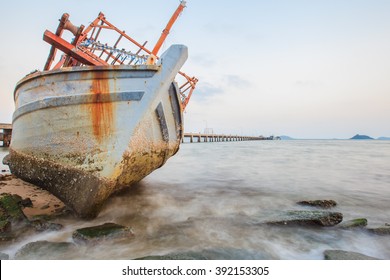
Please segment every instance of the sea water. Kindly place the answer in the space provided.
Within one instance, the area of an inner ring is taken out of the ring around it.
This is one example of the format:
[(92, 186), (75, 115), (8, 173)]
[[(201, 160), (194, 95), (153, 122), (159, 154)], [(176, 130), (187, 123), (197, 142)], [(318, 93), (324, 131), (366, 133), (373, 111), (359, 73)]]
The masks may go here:
[[(8, 244), (1, 245), (0, 251), (9, 254), (12, 259), (17, 250), (27, 243), (40, 240), (73, 242), (71, 233), (78, 228), (112, 222), (132, 227), (136, 237), (127, 241), (104, 243), (80, 249), (80, 252), (62, 258), (111, 259), (133, 259), (147, 256), (199, 252), (209, 258), (226, 259), (324, 259), (324, 250), (335, 249), (357, 252), (381, 259), (390, 259), (390, 238), (369, 233), (363, 230), (343, 230), (336, 227), (315, 228), (311, 227), (264, 226), (261, 221), (266, 221), (273, 213), (294, 210), (316, 210), (296, 204), (300, 200), (333, 199), (339, 204), (329, 211), (342, 212), (345, 221), (357, 218), (368, 218), (368, 228), (382, 227), (390, 222), (390, 141), (314, 140), (295, 140), (291, 141), (258, 141), (203, 143), (182, 143), (179, 152), (162, 167), (151, 174), (128, 191), (110, 198), (97, 218), (89, 222), (72, 217), (60, 218), (54, 221), (65, 225), (61, 231), (37, 233)], [(2, 148), (0, 158), (8, 151)], [(2, 164), (1, 169), (7, 169)]]

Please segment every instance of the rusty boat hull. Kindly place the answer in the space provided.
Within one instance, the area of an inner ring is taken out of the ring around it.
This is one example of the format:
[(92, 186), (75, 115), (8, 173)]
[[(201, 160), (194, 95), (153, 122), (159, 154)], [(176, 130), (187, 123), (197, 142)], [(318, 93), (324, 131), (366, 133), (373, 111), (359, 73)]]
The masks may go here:
[(174, 79), (187, 58), (187, 48), (182, 45), (172, 45), (161, 57), (159, 65), (124, 65), (69, 67), (30, 74), (18, 83), (14, 93), (16, 106), (13, 118), (13, 136), (7, 161), (12, 173), (25, 180), (38, 185), (56, 195), (79, 216), (87, 218), (95, 217), (108, 197), (113, 193), (139, 181), (156, 169), (160, 167), (173, 155), (177, 152), (183, 135), (182, 106), (180, 99), (180, 91)]

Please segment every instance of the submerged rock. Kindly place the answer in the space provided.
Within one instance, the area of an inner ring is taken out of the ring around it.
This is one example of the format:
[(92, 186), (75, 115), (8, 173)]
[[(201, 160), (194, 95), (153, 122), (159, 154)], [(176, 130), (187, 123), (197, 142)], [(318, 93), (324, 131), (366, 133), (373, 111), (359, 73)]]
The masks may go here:
[(56, 259), (60, 260), (71, 259), (75, 257), (75, 253), (77, 253), (77, 247), (75, 244), (67, 242), (59, 242), (39, 241), (29, 243), (24, 246), (20, 249), (19, 249), (15, 255), (15, 259), (21, 259), (28, 260), (39, 259), (43, 260), (52, 259)]
[(359, 228), (363, 228), (367, 226), (368, 222), (366, 218), (359, 218), (355, 219), (343, 222), (344, 223), (340, 224), (340, 228), (347, 229)]
[(360, 253), (347, 251), (339, 250), (327, 250), (325, 251), (324, 252), (324, 256), (325, 260), (377, 260), (379, 259), (369, 256), (365, 255)]
[(301, 201), (297, 202), (297, 204), (306, 206), (310, 206), (322, 208), (326, 208), (326, 209), (334, 207), (337, 205), (336, 201), (332, 200), (308, 200), (306, 201)]
[(35, 229), (37, 231), (57, 231), (62, 229), (63, 227), (63, 225), (56, 223), (47, 222), (47, 221), (39, 219), (40, 220), (35, 220), (31, 222), (31, 224)]
[(131, 228), (120, 225), (113, 223), (106, 223), (101, 225), (89, 227), (78, 229), (74, 232), (72, 236), (75, 242), (84, 243), (96, 242), (120, 238), (131, 238), (135, 236)]
[(169, 254), (165, 255), (161, 255), (149, 256), (141, 258), (137, 258), (137, 260), (253, 260), (270, 259), (271, 257), (264, 254), (260, 252), (250, 250), (231, 248), (213, 248), (199, 251), (193, 251), (174, 253)]
[(390, 235), (390, 228), (388, 225), (387, 227), (371, 228), (367, 229), (369, 232), (377, 235)]
[(267, 221), (266, 224), (273, 225), (306, 226), (324, 226), (324, 227), (337, 225), (342, 221), (343, 217), (342, 213), (337, 212), (319, 211), (289, 211), (281, 213), (271, 221)]
[(0, 233), (10, 232), (11, 230), (11, 223), (7, 220), (0, 220)]
[(203, 256), (200, 252), (184, 252), (180, 253), (173, 253), (165, 255), (154, 255), (135, 259), (137, 260), (208, 260), (207, 258)]
[(9, 260), (9, 255), (2, 252), (0, 252), (0, 260)]

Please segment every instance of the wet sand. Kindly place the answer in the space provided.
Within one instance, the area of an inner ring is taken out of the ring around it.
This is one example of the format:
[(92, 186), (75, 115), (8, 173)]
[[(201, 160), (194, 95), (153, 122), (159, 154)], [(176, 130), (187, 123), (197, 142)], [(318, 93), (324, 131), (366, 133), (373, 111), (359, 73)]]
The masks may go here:
[(64, 210), (65, 206), (59, 199), (48, 192), (34, 185), (24, 181), (18, 178), (11, 174), (6, 174), (2, 173), (0, 176), (0, 194), (6, 193), (11, 194), (16, 194), (22, 197), (23, 199), (30, 198), (32, 202), (32, 207), (26, 207), (22, 210), (29, 220), (35, 216), (44, 215), (54, 215)]

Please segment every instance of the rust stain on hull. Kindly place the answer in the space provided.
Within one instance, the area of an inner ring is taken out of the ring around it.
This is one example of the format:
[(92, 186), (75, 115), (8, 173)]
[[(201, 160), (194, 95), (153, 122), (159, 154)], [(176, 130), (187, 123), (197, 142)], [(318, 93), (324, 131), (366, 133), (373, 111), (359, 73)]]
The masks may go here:
[(106, 72), (97, 71), (99, 72), (92, 72), (93, 78), (92, 76), (91, 93), (94, 97), (94, 103), (90, 104), (92, 126), (93, 128), (93, 133), (96, 139), (99, 143), (103, 142), (104, 138), (109, 136), (113, 125), (113, 103), (109, 101), (110, 95), (110, 85), (108, 77)]

